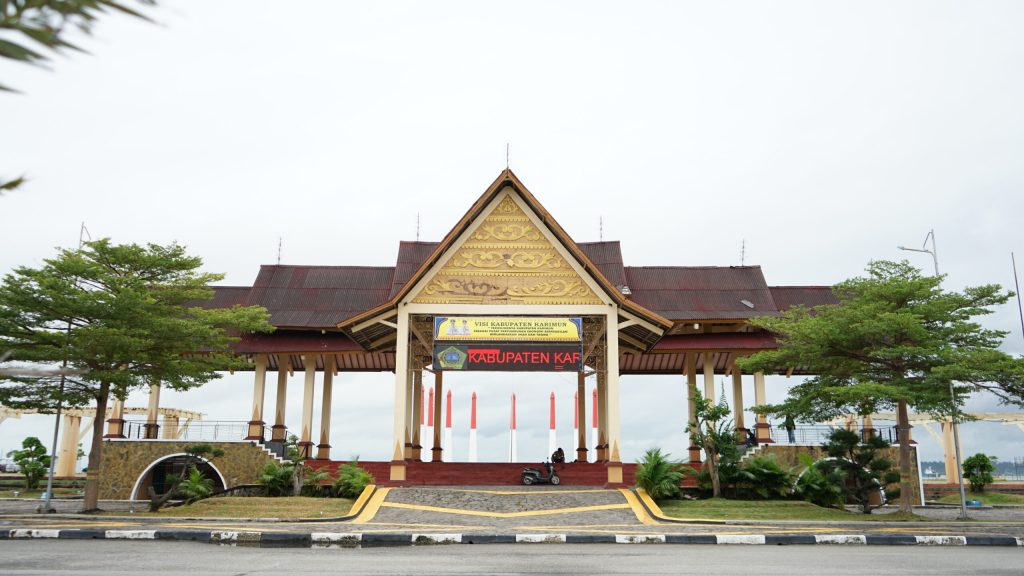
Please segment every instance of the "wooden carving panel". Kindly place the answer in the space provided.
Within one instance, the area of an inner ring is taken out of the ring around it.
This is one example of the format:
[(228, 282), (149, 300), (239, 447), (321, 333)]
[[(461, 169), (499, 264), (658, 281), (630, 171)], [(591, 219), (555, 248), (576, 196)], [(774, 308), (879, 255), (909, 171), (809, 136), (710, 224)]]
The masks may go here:
[(452, 249), (446, 261), (414, 299), (415, 303), (528, 304), (601, 304), (600, 300), (516, 203), (507, 194), (495, 209), (490, 212), (463, 244)]

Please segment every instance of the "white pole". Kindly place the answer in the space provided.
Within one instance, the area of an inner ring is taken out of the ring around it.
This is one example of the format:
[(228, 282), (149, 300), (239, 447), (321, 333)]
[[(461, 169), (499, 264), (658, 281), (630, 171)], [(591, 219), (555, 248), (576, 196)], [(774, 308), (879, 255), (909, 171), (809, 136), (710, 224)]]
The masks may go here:
[(557, 448), (556, 425), (556, 413), (555, 408), (556, 404), (555, 397), (555, 393), (552, 391), (550, 395), (549, 424), (549, 430), (548, 453), (553, 454)]
[(469, 443), (469, 461), (474, 463), (478, 461), (477, 446), (477, 396), (474, 390), (472, 394), (471, 403), (471, 417)]
[(454, 462), (453, 453), (452, 416), (452, 391), (448, 389), (446, 400), (446, 416), (444, 436), (443, 457), (444, 462)]

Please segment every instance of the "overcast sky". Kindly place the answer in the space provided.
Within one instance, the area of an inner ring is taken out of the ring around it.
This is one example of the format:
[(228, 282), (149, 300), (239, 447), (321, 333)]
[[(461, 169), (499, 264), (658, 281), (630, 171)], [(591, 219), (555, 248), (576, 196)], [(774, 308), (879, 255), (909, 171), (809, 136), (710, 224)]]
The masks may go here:
[[(394, 265), (398, 241), (414, 239), (419, 214), (422, 240), (440, 240), (505, 166), (508, 142), (511, 168), (577, 241), (606, 240), (620, 240), (627, 265), (735, 265), (741, 263), (761, 265), (769, 285), (828, 285), (860, 273), (869, 260), (902, 258), (931, 271), (929, 255), (899, 252), (896, 245), (918, 246), (933, 228), (948, 289), (993, 282), (1012, 288), (1011, 250), (1024, 257), (1021, 235), (1024, 174), (1024, 5), (1019, 2), (465, 2), (303, 2), (167, 0), (153, 13), (157, 26), (121, 17), (104, 18), (83, 45), (90, 53), (56, 59), (48, 71), (0, 61), (0, 79), (23, 95), (0, 94), (0, 176), (27, 175), (27, 186), (0, 199), (0, 270), (38, 265), (58, 247), (74, 247), (82, 220), (93, 235), (121, 242), (183, 243), (231, 285), (251, 285), (261, 264), (274, 263), (283, 238), (283, 264)], [(465, 459), (469, 393), (480, 394), (482, 460), (506, 458), (509, 393), (520, 395), (519, 459), (536, 462), (547, 454), (547, 396), (559, 394), (560, 444), (570, 449), (572, 377), (462, 374), (448, 379), (455, 393), (456, 459)], [(336, 380), (332, 436), (335, 457), (388, 458), (392, 423), (392, 374), (343, 374)], [(623, 457), (629, 462), (653, 445), (684, 455), (684, 378), (626, 376), (622, 382)], [(251, 404), (252, 374), (238, 374), (185, 394), (164, 393), (163, 405), (203, 411), (208, 420), (247, 420)], [(964, 425), (964, 451), (1024, 458), (1024, 432), (997, 424)], [(50, 417), (30, 416), (0, 425), (0, 450), (9, 451), (29, 433), (49, 440)], [(1024, 353), (1016, 302), (985, 319), (986, 326), (1010, 331), (1004, 349)], [(301, 375), (290, 386), (288, 417), (293, 428), (300, 420)], [(918, 429), (923, 459), (941, 459), (941, 447)], [(769, 400), (781, 399), (789, 380), (769, 379)], [(1003, 411), (991, 398), (978, 398), (971, 408)], [(268, 385), (267, 420), (272, 418), (274, 386)], [(130, 405), (145, 406), (146, 394), (133, 394)]]

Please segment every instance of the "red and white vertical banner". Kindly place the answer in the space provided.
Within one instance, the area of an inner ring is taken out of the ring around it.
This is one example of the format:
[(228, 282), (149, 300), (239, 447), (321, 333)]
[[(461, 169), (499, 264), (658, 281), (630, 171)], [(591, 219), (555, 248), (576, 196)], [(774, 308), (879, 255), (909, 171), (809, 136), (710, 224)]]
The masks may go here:
[(511, 414), (510, 425), (509, 448), (509, 462), (517, 462), (517, 450), (516, 427), (516, 396), (514, 392), (511, 396)]
[(442, 454), (444, 462), (454, 462), (453, 453), (452, 416), (452, 391), (448, 389), (446, 399), (446, 411), (443, 450)]
[(474, 391), (471, 398), (471, 416), (469, 440), (469, 462), (478, 462), (477, 445), (477, 393)]
[(598, 421), (599, 417), (598, 412), (598, 399), (597, 388), (595, 387), (592, 394), (592, 423), (591, 444), (591, 448), (588, 453), (588, 458), (590, 462), (597, 462), (597, 452), (596, 447), (598, 443)]
[(428, 441), (432, 449), (433, 446), (434, 412), (434, 390), (431, 386), (428, 391), (429, 397), (426, 407), (427, 416), (426, 421), (426, 433), (425, 437), (429, 439)]
[(577, 454), (577, 450), (579, 446), (579, 438), (578, 434), (579, 430), (578, 391), (575, 391), (573, 398), (573, 407), (574, 411), (573, 422), (572, 445), (572, 450), (571, 454), (573, 455)]
[(423, 384), (420, 399), (420, 406), (418, 407), (421, 411), (420, 426), (420, 442), (422, 446), (426, 446), (429, 454), (429, 449), (432, 447), (431, 442), (431, 438), (428, 433), (427, 423), (428, 415), (428, 394), (427, 385)]
[(549, 424), (549, 440), (548, 453), (553, 454), (557, 449), (556, 426), (556, 404), (555, 393), (552, 391), (550, 395)]

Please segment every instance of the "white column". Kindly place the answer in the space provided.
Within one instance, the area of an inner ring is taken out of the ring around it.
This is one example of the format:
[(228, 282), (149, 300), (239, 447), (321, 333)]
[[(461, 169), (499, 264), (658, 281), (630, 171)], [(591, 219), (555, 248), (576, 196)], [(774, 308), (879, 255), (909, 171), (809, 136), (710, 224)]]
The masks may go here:
[(716, 394), (714, 382), (714, 372), (713, 353), (705, 351), (703, 355), (704, 390), (704, 397), (712, 404), (714, 404), (716, 399)]
[(555, 393), (552, 391), (549, 396), (549, 427), (548, 450), (548, 454), (553, 454), (557, 449), (556, 418), (556, 404)]
[(312, 355), (304, 355), (302, 358), (304, 369), (304, 388), (301, 430), (300, 440), (298, 444), (298, 449), (304, 458), (312, 458), (313, 454), (312, 450), (313, 444), (311, 438), (314, 400), (314, 392), (316, 368), (316, 357)]
[(398, 323), (395, 359), (394, 410), (392, 460), (390, 470), (390, 481), (406, 481), (406, 472), (404, 458), (404, 443), (406, 435), (406, 407), (407, 373), (409, 369), (409, 314), (401, 310), (398, 315)]
[[(759, 413), (756, 418), (755, 430), (758, 443), (772, 443), (770, 432), (770, 426), (765, 415)], [(766, 404), (765, 385), (765, 381), (763, 372), (755, 372), (754, 376), (755, 384), (755, 406), (762, 406)]]
[(320, 429), (320, 436), (316, 458), (320, 460), (330, 460), (330, 440), (333, 378), (334, 372), (334, 357), (329, 355), (324, 355), (324, 362), (323, 387), (322, 399)]
[(252, 411), (246, 440), (262, 440), (264, 423), (263, 416), (265, 392), (265, 379), (267, 364), (267, 356), (264, 354), (259, 354), (254, 356), (254, 381)]
[(157, 422), (159, 410), (160, 386), (160, 382), (154, 382), (150, 384), (149, 402), (147, 416), (147, 421), (145, 425), (145, 438), (150, 439), (158, 439), (159, 424)]
[(742, 381), (742, 373), (739, 367), (734, 364), (732, 368), (733, 392), (733, 410), (735, 427), (738, 441), (743, 441), (745, 438), (745, 422), (743, 396)]
[(275, 420), (272, 429), (272, 440), (282, 442), (286, 440), (286, 427), (285, 418), (287, 394), (287, 387), (290, 365), (290, 355), (278, 355), (278, 376), (276, 393), (275, 414)]
[[(697, 422), (696, 415), (696, 403), (695, 401), (697, 389), (696, 380), (696, 352), (687, 352), (684, 359), (686, 378), (686, 393), (688, 404), (688, 423), (691, 428), (695, 427)], [(694, 435), (691, 431), (688, 435), (689, 444), (688, 449), (690, 463), (697, 463), (701, 462), (701, 449), (694, 441)]]
[(452, 430), (452, 391), (449, 389), (446, 396), (445, 423), (445, 431), (443, 447), (443, 462), (454, 462), (454, 452)]
[(607, 388), (608, 434), (609, 453), (608, 478), (608, 484), (621, 484), (623, 480), (621, 461), (621, 431), (620, 408), (618, 326), (617, 307), (613, 307), (607, 314), (606, 343), (607, 356), (606, 361)]

